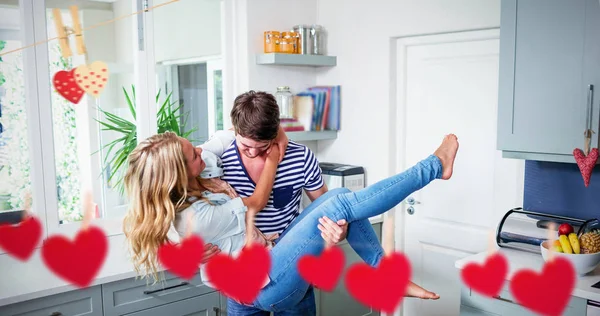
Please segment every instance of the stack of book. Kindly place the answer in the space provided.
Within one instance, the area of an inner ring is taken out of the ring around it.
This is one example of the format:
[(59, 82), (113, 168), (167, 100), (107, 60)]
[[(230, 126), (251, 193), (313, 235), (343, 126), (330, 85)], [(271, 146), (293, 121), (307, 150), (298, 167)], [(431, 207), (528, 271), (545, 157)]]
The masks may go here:
[(302, 125), (304, 131), (313, 131), (336, 130), (340, 130), (340, 121), (341, 87), (339, 86), (321, 86), (311, 87), (306, 90), (296, 94), (294, 97), (294, 114), (295, 122), (286, 122), (292, 125), (290, 128), (297, 128)]

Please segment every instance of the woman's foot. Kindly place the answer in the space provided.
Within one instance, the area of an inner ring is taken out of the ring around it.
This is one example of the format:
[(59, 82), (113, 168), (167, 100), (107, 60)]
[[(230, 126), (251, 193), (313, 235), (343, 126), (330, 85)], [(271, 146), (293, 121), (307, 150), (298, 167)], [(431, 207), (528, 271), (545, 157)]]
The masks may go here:
[(405, 296), (409, 297), (413, 297), (423, 299), (431, 299), (436, 300), (440, 298), (440, 296), (439, 295), (432, 292), (428, 291), (423, 288), (412, 282), (408, 285), (407, 291)]
[(440, 160), (442, 164), (442, 179), (446, 180), (451, 178), (453, 170), (454, 161), (459, 147), (458, 141), (456, 135), (452, 134), (448, 134), (444, 139), (442, 143), (438, 149), (434, 153)]

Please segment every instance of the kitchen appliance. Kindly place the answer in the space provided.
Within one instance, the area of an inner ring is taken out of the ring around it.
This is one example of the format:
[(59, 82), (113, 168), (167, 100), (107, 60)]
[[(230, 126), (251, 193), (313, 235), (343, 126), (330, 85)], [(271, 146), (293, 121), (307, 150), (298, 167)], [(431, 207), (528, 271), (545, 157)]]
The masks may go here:
[[(540, 244), (544, 241), (548, 239), (548, 230), (553, 222), (556, 230), (563, 223), (569, 223), (577, 234), (586, 226), (587, 221), (580, 219), (553, 215), (527, 211), (520, 208), (515, 208), (506, 213), (498, 225), (496, 236), (496, 242), (499, 247), (510, 248), (537, 254), (541, 254)], [(552, 235), (559, 237), (557, 233)]]
[(365, 183), (364, 178), (364, 168), (359, 166), (347, 165), (335, 163), (321, 162), (319, 165), (322, 171), (322, 177), (329, 190), (336, 188), (345, 187), (352, 191), (356, 191), (364, 188)]
[(586, 316), (600, 316), (600, 302), (589, 300), (588, 299), (587, 307), (587, 311)]

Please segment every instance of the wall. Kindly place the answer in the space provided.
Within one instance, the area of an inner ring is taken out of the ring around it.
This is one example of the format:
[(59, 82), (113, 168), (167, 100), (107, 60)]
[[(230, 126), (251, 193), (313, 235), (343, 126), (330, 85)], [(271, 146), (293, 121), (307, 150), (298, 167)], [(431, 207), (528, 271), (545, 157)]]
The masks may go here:
[[(197, 57), (219, 55), (221, 51), (221, 5), (220, 0), (179, 0), (178, 2), (158, 8), (154, 11), (154, 24), (155, 58), (158, 62)], [(166, 0), (155, 1), (154, 6), (168, 1)]]
[(530, 211), (546, 213), (557, 215), (577, 218), (586, 220), (592, 218), (600, 218), (600, 174), (600, 166), (596, 166), (591, 177), (589, 187), (585, 187), (583, 179), (578, 167), (576, 164), (557, 163), (530, 161), (527, 161), (525, 165), (525, 182), (524, 201), (523, 208)]
[(395, 172), (395, 133), (393, 120), (395, 111), (392, 107), (391, 88), (393, 71), (391, 66), (393, 38), (418, 35), (499, 27), (500, 21), (500, 0), (382, 0), (360, 1), (318, 0), (318, 23), (324, 26), (328, 34), (327, 48), (328, 54), (337, 56), (337, 66), (317, 74), (316, 82), (320, 85), (342, 85), (341, 129), (336, 140), (319, 142), (318, 157), (319, 161), (331, 161), (359, 165), (366, 168), (367, 176), (367, 183), (373, 183)]

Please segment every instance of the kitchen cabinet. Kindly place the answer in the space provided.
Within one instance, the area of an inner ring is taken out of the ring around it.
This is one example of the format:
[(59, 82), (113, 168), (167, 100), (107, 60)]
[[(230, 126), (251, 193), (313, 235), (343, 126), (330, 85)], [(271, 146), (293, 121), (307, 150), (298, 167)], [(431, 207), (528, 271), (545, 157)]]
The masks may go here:
[[(516, 302), (509, 289), (509, 283), (506, 284), (497, 298), (491, 298), (483, 296), (473, 291), (462, 283), (461, 288), (461, 295), (460, 316), (482, 315), (513, 316), (532, 316), (539, 315)], [(586, 299), (572, 296), (562, 315), (565, 316), (579, 316), (586, 315), (587, 303)]]
[(102, 304), (101, 285), (44, 297), (10, 305), (0, 307), (0, 315), (5, 316), (65, 316), (69, 315), (88, 316), (102, 316)]
[[(343, 272), (336, 288), (331, 292), (324, 292), (315, 288), (315, 294), (317, 309), (317, 316), (340, 315), (352, 316), (373, 315), (380, 315), (380, 313), (360, 303), (349, 294), (344, 281), (344, 274)], [(352, 265), (359, 262), (364, 262), (349, 245), (346, 240), (339, 244), (343, 251), (346, 259), (345, 272)], [(382, 223), (377, 223), (372, 225), (377, 235), (379, 243), (381, 243), (382, 227)]]
[(128, 316), (159, 316), (170, 315), (174, 316), (178, 315), (195, 316), (221, 316), (220, 310), (220, 297), (217, 291), (209, 294), (198, 296), (153, 308), (139, 311), (131, 314), (125, 314)]
[(589, 128), (593, 129), (591, 148), (598, 147), (598, 129), (600, 122), (600, 52), (600, 5), (598, 0), (502, 0), (501, 7), (498, 107), (498, 124), (497, 149), (502, 151), (504, 157), (523, 159), (575, 163), (572, 153), (574, 148), (584, 148), (584, 131)]

